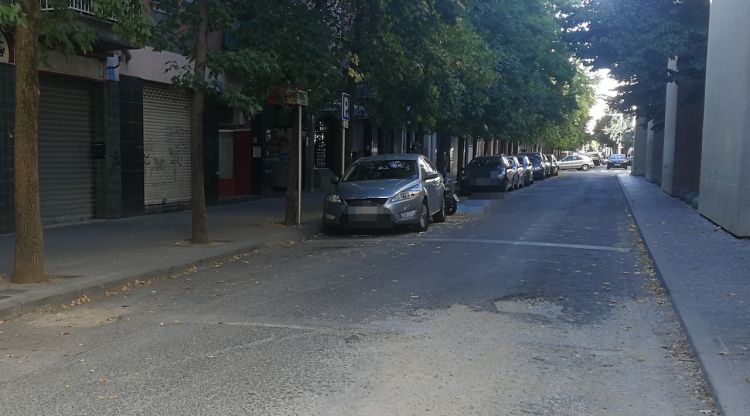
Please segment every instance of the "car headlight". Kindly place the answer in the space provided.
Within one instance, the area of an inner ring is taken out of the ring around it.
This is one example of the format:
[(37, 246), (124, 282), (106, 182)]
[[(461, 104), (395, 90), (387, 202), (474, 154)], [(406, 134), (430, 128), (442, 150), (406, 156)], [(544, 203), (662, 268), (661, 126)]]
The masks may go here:
[(326, 201), (330, 203), (335, 203), (340, 204), (343, 202), (342, 201), (339, 195), (335, 194), (331, 194), (326, 197)]
[(400, 192), (391, 198), (392, 203), (393, 202), (397, 202), (401, 201), (410, 200), (416, 198), (420, 195), (421, 190), (419, 189), (409, 189), (411, 190), (407, 190)]

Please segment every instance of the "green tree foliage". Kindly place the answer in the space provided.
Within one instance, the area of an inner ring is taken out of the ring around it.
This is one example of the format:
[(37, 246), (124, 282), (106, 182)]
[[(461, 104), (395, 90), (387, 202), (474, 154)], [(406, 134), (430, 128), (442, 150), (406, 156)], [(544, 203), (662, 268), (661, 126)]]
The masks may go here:
[(569, 111), (564, 114), (564, 120), (560, 122), (546, 121), (540, 129), (538, 137), (542, 144), (549, 148), (558, 149), (577, 149), (590, 141), (592, 137), (586, 130), (590, 118), (589, 111), (595, 100), (595, 96), (590, 78), (586, 75), (585, 70), (579, 66), (578, 71), (569, 90), (566, 91), (566, 95), (575, 99), (577, 104), (575, 111)]
[(551, 125), (565, 124), (569, 115), (577, 112), (579, 104), (575, 95), (570, 93), (577, 70), (571, 54), (560, 35), (559, 23), (549, 2), (538, 0), (476, 0), (472, 6), (470, 17), (495, 54), (494, 66), (498, 76), (498, 81), (491, 90), (485, 119), (491, 133), (496, 136), (526, 143), (538, 142), (541, 131)]
[[(369, 113), (385, 125), (464, 136), (497, 137), (529, 143), (547, 139), (550, 126), (571, 127), (571, 121), (585, 112), (581, 106), (588, 106), (591, 100), (580, 99), (576, 94), (584, 92), (585, 77), (578, 79), (579, 89), (573, 84), (579, 71), (560, 29), (560, 7), (543, 0), (420, 0), (414, 1), (384, 0), (320, 0), (310, 2), (326, 12), (333, 30), (335, 42), (344, 55), (345, 89), (354, 95), (356, 103), (366, 105)], [(574, 133), (577, 138), (583, 135), (582, 128)], [(572, 123), (579, 127), (586, 123)]]
[(218, 98), (234, 107), (244, 109), (251, 115), (260, 110), (267, 97), (268, 89), (267, 83), (263, 82), (277, 69), (271, 56), (262, 53), (250, 45), (225, 50), (221, 48), (208, 48), (206, 52), (206, 75), (198, 78), (195, 74), (196, 45), (200, 20), (200, 7), (205, 1), (207, 12), (207, 25), (209, 33), (234, 35), (242, 26), (234, 14), (245, 2), (237, 0), (203, 0), (195, 1), (173, 0), (161, 0), (158, 7), (167, 16), (157, 24), (150, 42), (155, 49), (176, 52), (188, 58), (190, 63), (181, 66), (176, 62), (166, 62), (167, 69), (172, 76), (174, 84), (192, 91), (199, 91)]
[(614, 115), (608, 114), (596, 121), (593, 133), (593, 139), (605, 146), (616, 149), (620, 145), (624, 145), (626, 148), (631, 146), (633, 143), (625, 142), (632, 130), (623, 116), (618, 114)]
[(436, 70), (434, 75), (439, 93), (436, 122), (428, 126), (443, 133), (456, 135), (467, 134), (481, 136), (488, 135), (487, 125), (484, 123), (486, 106), (490, 103), (490, 90), (499, 82), (499, 75), (494, 69), (495, 56), (487, 43), (477, 32), (468, 20), (463, 19), (449, 27), (445, 27), (435, 35), (432, 52)]
[[(239, 51), (251, 51), (255, 58), (264, 60), (262, 71), (247, 65), (225, 68), (227, 73), (249, 81), (242, 84), (243, 91), (250, 95), (265, 99), (274, 87), (309, 91), (310, 110), (315, 111), (325, 107), (343, 86), (342, 50), (335, 40), (335, 27), (332, 22), (331, 10), (324, 4), (307, 3), (294, 0), (257, 0), (252, 2), (242, 2), (234, 10), (234, 17), (239, 23), (229, 32), (234, 41), (229, 54)], [(217, 56), (218, 61), (226, 61), (225, 56)]]
[[(561, 14), (565, 17), (568, 39), (574, 51), (587, 65), (591, 65), (594, 69), (607, 68), (613, 78), (621, 82), (617, 97), (610, 103), (617, 111), (632, 112), (635, 107), (639, 115), (659, 120), (663, 119), (665, 100), (664, 86), (668, 79), (667, 60), (675, 56), (679, 57), (679, 81), (700, 85), (704, 83), (710, 5), (709, 0), (636, 0), (622, 1), (600, 0), (574, 1), (562, 8)], [(701, 99), (703, 89), (697, 86), (696, 95), (690, 99)]]
[[(42, 56), (49, 51), (54, 51), (69, 55), (77, 53), (86, 54), (92, 52), (96, 39), (97, 30), (110, 30), (124, 40), (136, 45), (142, 45), (150, 35), (152, 26), (150, 17), (145, 13), (142, 2), (138, 0), (98, 0), (92, 3), (92, 12), (99, 23), (94, 25), (83, 20), (80, 15), (69, 8), (70, 0), (47, 0), (36, 3), (42, 4), (45, 10), (37, 15), (40, 47), (39, 51)], [(11, 29), (27, 23), (29, 15), (22, 8), (21, 3), (8, 0), (0, 0), (0, 28)]]
[[(408, 2), (392, 0), (349, 0), (335, 3), (341, 11), (342, 19), (337, 31), (339, 42), (347, 55), (346, 64), (347, 88), (385, 125), (427, 130), (443, 129), (447, 132), (463, 132), (472, 126), (467, 116), (480, 107), (494, 78), (490, 49), (465, 18), (465, 9), (461, 2), (449, 0), (424, 0)], [(480, 104), (470, 108), (469, 103)]]

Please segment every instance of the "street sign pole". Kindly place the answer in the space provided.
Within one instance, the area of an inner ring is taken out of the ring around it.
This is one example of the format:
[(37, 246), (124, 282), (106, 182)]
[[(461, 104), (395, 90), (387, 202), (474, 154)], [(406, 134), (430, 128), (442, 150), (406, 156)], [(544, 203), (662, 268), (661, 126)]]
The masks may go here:
[(346, 122), (342, 122), (342, 129), (341, 152), (341, 176), (342, 180), (345, 172), (345, 164), (346, 156), (345, 158), (346, 146), (345, 144), (346, 140), (346, 132), (347, 128), (346, 126)]
[[(296, 124), (297, 130), (297, 167), (296, 198), (296, 223), (297, 227), (301, 227), (302, 195), (303, 169), (303, 165), (302, 161), (303, 157), (303, 108), (308, 105), (308, 92), (300, 90), (279, 89), (277, 92), (279, 97), (284, 103), (297, 110), (297, 120)], [(290, 172), (294, 167), (289, 165)], [(290, 189), (287, 189), (287, 192), (294, 192)], [(293, 153), (290, 148), (290, 155)]]
[(351, 118), (351, 98), (349, 94), (342, 93), (341, 100), (341, 113), (342, 129), (341, 152), (341, 180), (346, 172), (346, 131), (348, 127), (349, 122)]
[(303, 173), (302, 154), (303, 149), (302, 142), (303, 138), (302, 129), (303, 116), (302, 118), (303, 106), (299, 104), (298, 109), (298, 167), (297, 200), (297, 226), (301, 227), (302, 196), (302, 177)]

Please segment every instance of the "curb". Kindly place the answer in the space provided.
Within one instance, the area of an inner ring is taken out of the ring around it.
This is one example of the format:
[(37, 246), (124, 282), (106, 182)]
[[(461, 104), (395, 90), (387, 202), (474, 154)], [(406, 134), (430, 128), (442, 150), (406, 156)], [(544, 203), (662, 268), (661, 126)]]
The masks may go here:
[(188, 270), (194, 267), (202, 267), (257, 249), (286, 246), (291, 241), (304, 241), (320, 232), (320, 224), (316, 223), (302, 224), (299, 231), (295, 233), (244, 245), (220, 254), (199, 258), (192, 261), (156, 269), (141, 273), (131, 275), (102, 278), (89, 277), (87, 282), (81, 282), (73, 287), (67, 287), (51, 288), (50, 293), (45, 294), (31, 293), (17, 301), (6, 306), (0, 307), (0, 322), (14, 319), (26, 314), (53, 309), (85, 295), (93, 299), (107, 291), (138, 280), (143, 281), (157, 279)]
[(706, 369), (704, 358), (699, 352), (696, 342), (693, 335), (688, 329), (683, 315), (680, 309), (675, 303), (668, 285), (662, 274), (658, 264), (655, 260), (651, 245), (644, 235), (642, 229), (643, 228), (635, 214), (630, 199), (618, 174), (617, 177), (617, 182), (622, 192), (631, 217), (637, 228), (640, 237), (654, 266), (654, 270), (657, 277), (669, 298), (671, 304), (679, 320), (681, 326), (691, 347), (691, 351), (700, 365), (701, 372), (706, 381), (707, 387), (712, 397), (720, 415), (727, 415), (720, 401), (712, 378)]

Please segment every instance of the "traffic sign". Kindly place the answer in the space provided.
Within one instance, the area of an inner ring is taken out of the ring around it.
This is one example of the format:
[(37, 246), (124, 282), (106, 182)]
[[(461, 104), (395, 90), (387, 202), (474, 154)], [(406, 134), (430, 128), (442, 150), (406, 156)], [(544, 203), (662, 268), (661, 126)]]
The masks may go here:
[(341, 102), (341, 121), (349, 121), (351, 118), (351, 96), (346, 93), (342, 93)]

